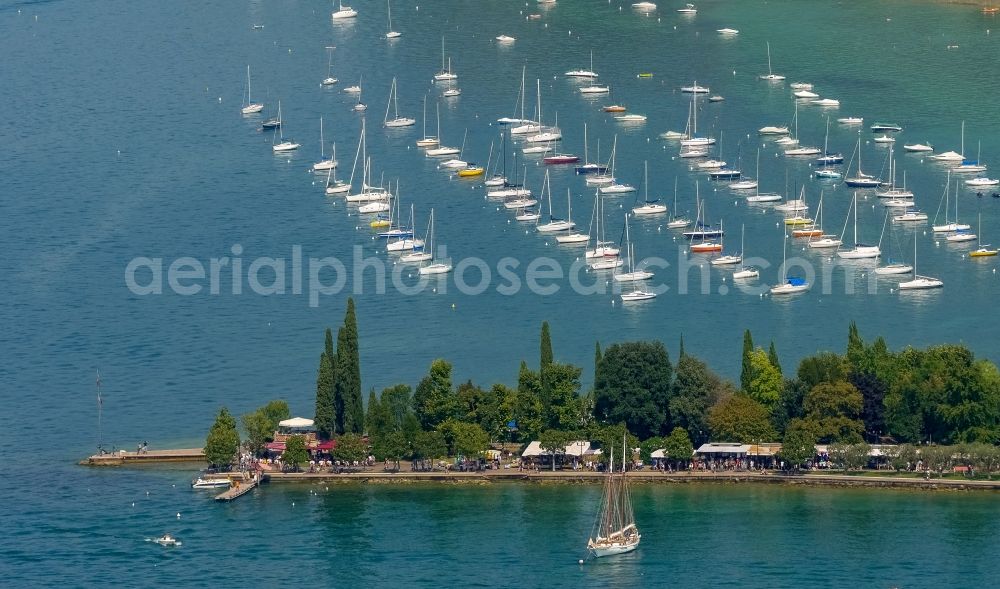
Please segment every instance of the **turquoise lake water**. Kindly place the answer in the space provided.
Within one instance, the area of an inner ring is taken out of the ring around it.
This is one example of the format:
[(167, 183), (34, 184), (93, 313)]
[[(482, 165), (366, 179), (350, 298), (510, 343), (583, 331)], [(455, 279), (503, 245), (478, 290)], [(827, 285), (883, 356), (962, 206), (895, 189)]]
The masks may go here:
[[(915, 2), (703, 2), (694, 18), (682, 18), (664, 3), (652, 17), (600, 1), (560, 2), (537, 20), (524, 19), (536, 6), (502, 2), (395, 3), (392, 21), (404, 37), (387, 43), (385, 5), (356, 2), (357, 22), (332, 25), (325, 3), (284, 1), (267, 3), (25, 2), (0, 5), (1, 80), (4, 188), (0, 191), (0, 269), (5, 275), (1, 373), (7, 446), (22, 449), (8, 457), (6, 537), (0, 544), (0, 573), (22, 585), (54, 584), (74, 574), (91, 584), (191, 584), (246, 570), (246, 559), (259, 563), (259, 584), (275, 584), (292, 564), (304, 580), (378, 585), (496, 584), (613, 586), (637, 579), (653, 586), (956, 586), (989, 585), (988, 559), (997, 555), (992, 496), (699, 487), (642, 489), (635, 497), (644, 546), (634, 557), (580, 570), (575, 564), (592, 516), (597, 488), (348, 489), (313, 497), (306, 488), (272, 488), (232, 506), (218, 506), (186, 488), (187, 471), (92, 472), (71, 465), (98, 445), (94, 374), (104, 378), (104, 442), (130, 448), (143, 439), (155, 447), (199, 444), (219, 404), (241, 414), (276, 396), (288, 399), (295, 413), (310, 416), (323, 328), (341, 321), (347, 292), (310, 302), (306, 294), (255, 295), (246, 282), (246, 268), (257, 257), (335, 257), (349, 261), (356, 245), (368, 256), (387, 258), (363, 221), (339, 200), (322, 196), (322, 180), (305, 170), (319, 157), (319, 117), (324, 117), (326, 142), (337, 141), (340, 178), (349, 176), (361, 122), (343, 88), (361, 79), (375, 176), (400, 181), (404, 206), (415, 203), (421, 233), (432, 206), (437, 217), (436, 237), (456, 261), (475, 255), (495, 271), (486, 294), (462, 295), (451, 276), (433, 293), (376, 292), (374, 272), (346, 280), (357, 301), (365, 388), (417, 381), (437, 356), (455, 363), (455, 381), (512, 382), (521, 358), (534, 361), (539, 323), (550, 321), (557, 358), (590, 368), (594, 343), (661, 337), (674, 351), (678, 337), (727, 377), (738, 373), (742, 329), (750, 328), (759, 342), (774, 339), (786, 368), (817, 349), (842, 349), (852, 318), (868, 338), (884, 334), (892, 347), (961, 341), (990, 358), (997, 347), (997, 259), (969, 260), (965, 248), (934, 240), (928, 224), (885, 233), (883, 251), (910, 262), (916, 233), (919, 271), (945, 281), (941, 291), (901, 297), (885, 280), (869, 293), (865, 276), (849, 279), (858, 292), (848, 295), (843, 271), (805, 295), (783, 300), (741, 293), (710, 267), (705, 295), (693, 268), (689, 294), (681, 294), (677, 268), (683, 240), (657, 219), (630, 224), (637, 253), (671, 262), (655, 281), (671, 289), (649, 303), (623, 308), (614, 293), (578, 295), (564, 278), (555, 295), (498, 294), (497, 262), (510, 255), (526, 265), (545, 255), (567, 268), (581, 255), (518, 225), (477, 183), (451, 179), (415, 147), (425, 94), (432, 128), (441, 90), (429, 82), (440, 66), (442, 35), (464, 93), (441, 104), (442, 136), (457, 147), (468, 129), (465, 158), (485, 163), (498, 117), (512, 115), (523, 65), (527, 67), (529, 106), (540, 78), (545, 121), (560, 120), (564, 150), (583, 155), (583, 123), (587, 123), (592, 159), (605, 158), (618, 134), (618, 177), (641, 188), (643, 161), (649, 161), (650, 192), (672, 205), (675, 178), (682, 210), (693, 212), (696, 175), (657, 134), (684, 127), (690, 98), (678, 89), (696, 80), (727, 100), (699, 108), (699, 129), (720, 136), (721, 156), (752, 174), (759, 145), (761, 190), (794, 193), (803, 183), (813, 208), (824, 190), (825, 229), (841, 233), (852, 191), (810, 179), (808, 161), (789, 161), (755, 133), (762, 125), (793, 122), (789, 86), (763, 83), (769, 41), (773, 69), (841, 101), (839, 109), (799, 108), (799, 137), (821, 147), (828, 116), (863, 116), (864, 168), (878, 173), (886, 157), (866, 127), (878, 119), (902, 124), (898, 144), (928, 140), (940, 150), (957, 150), (965, 120), (965, 153), (994, 166), (1000, 150), (991, 68), (999, 56), (997, 22), (970, 8)], [(207, 260), (228, 255), (242, 247), (243, 294), (235, 295), (224, 270), (219, 294), (138, 296), (125, 287), (125, 267), (136, 257)], [(777, 212), (749, 207), (725, 186), (699, 179), (710, 220), (723, 220), (730, 246), (746, 231), (746, 254), (767, 260), (761, 283), (777, 282), (783, 236)], [(274, 157), (257, 118), (239, 115), (247, 63), (253, 68), (253, 96), (272, 111), (281, 98), (286, 134), (304, 144), (292, 157)], [(918, 156), (896, 153), (920, 208), (933, 218), (945, 186), (943, 169)], [(1000, 240), (1000, 200), (960, 190), (959, 214), (989, 242)], [(566, 188), (573, 192), (573, 217), (586, 229), (594, 194), (568, 167), (550, 170), (556, 214), (564, 216)], [(589, 52), (612, 96), (587, 101), (561, 73), (589, 65)], [(419, 119), (416, 127), (389, 134), (381, 126), (392, 76), (398, 77), (400, 113)], [(882, 231), (882, 208), (870, 194), (859, 206), (861, 238), (874, 242)], [(604, 101), (622, 101), (649, 120), (627, 129), (599, 110)], [(608, 237), (616, 239), (634, 196), (607, 200)], [(833, 123), (829, 145), (849, 158), (858, 132)], [(170, 528), (188, 545), (168, 554), (142, 542)], [(821, 268), (833, 262), (796, 244), (787, 251)], [(544, 169), (530, 161), (526, 183), (537, 192)], [(333, 88), (319, 87), (327, 72), (327, 46), (333, 46)], [(492, 41), (501, 32), (518, 38), (510, 47)], [(718, 36), (722, 26), (741, 30), (733, 39)], [(728, 556), (706, 558), (716, 546)]]

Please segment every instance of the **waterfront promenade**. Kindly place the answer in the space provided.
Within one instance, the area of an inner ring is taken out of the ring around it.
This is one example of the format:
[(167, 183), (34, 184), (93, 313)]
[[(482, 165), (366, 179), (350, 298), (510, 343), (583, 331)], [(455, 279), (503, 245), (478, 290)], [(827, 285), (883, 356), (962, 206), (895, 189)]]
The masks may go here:
[[(787, 474), (778, 472), (728, 471), (664, 472), (650, 470), (628, 472), (628, 478), (635, 484), (746, 483), (791, 484), (848, 487), (888, 487), (937, 490), (987, 490), (1000, 491), (1000, 481), (952, 479), (929, 479), (898, 476), (876, 476), (810, 473)], [(486, 484), (508, 482), (528, 482), (546, 484), (596, 484), (603, 480), (605, 473), (590, 471), (520, 471), (513, 468), (475, 472), (442, 471), (422, 472), (394, 472), (368, 471), (348, 473), (314, 472), (273, 472), (265, 474), (265, 479), (272, 483), (339, 483), (402, 484), (431, 482), (465, 484)]]

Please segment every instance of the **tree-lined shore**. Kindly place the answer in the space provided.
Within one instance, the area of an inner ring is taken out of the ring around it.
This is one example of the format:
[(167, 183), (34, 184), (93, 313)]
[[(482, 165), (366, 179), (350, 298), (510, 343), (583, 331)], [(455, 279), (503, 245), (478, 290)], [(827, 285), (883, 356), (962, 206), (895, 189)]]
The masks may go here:
[[(403, 383), (368, 393), (367, 407), (362, 402), (362, 377), (354, 303), (350, 299), (334, 345), (332, 330), (327, 329), (317, 372), (314, 423), (319, 440), (336, 440), (331, 456), (350, 462), (372, 454), (377, 460), (416, 460), (448, 457), (478, 458), (489, 448), (539, 441), (542, 449), (556, 454), (573, 440), (587, 440), (604, 448), (628, 434), (632, 448), (643, 448), (644, 459), (657, 448), (679, 465), (691, 458), (692, 449), (705, 442), (781, 443), (781, 459), (798, 466), (813, 458), (815, 444), (830, 444), (830, 460), (845, 467), (864, 466), (868, 444), (891, 444), (893, 455), (885, 458), (892, 467), (903, 471), (919, 462), (940, 472), (960, 463), (984, 472), (1000, 470), (1000, 372), (992, 361), (977, 358), (964, 345), (948, 344), (891, 351), (881, 337), (866, 343), (855, 324), (849, 326), (845, 352), (820, 351), (801, 360), (794, 372), (783, 369), (774, 341), (760, 347), (747, 330), (742, 344), (742, 369), (738, 384), (722, 378), (686, 347), (679, 333), (676, 362), (660, 340), (595, 345), (593, 388), (582, 390), (582, 367), (558, 361), (550, 325), (541, 325), (537, 366), (522, 360), (514, 387), (499, 382), (486, 387), (470, 381), (454, 384), (450, 362), (437, 358), (416, 386)], [(280, 419), (289, 417), (288, 405), (279, 400), (241, 418), (248, 451), (259, 454)], [(223, 408), (206, 444), (208, 462), (226, 465), (241, 444), (235, 418)], [(298, 464), (309, 460), (305, 443), (292, 437), (285, 448), (284, 463)]]

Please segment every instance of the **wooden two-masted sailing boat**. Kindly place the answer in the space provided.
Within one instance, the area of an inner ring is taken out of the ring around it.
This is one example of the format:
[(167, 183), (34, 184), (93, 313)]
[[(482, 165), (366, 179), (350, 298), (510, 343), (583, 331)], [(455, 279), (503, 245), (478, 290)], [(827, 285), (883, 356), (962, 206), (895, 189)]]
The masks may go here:
[(621, 473), (616, 473), (614, 467), (614, 453), (612, 448), (610, 465), (604, 485), (601, 508), (588, 544), (588, 551), (595, 557), (610, 556), (629, 552), (638, 547), (641, 537), (635, 523), (630, 494), (626, 476), (625, 459), (627, 443), (623, 440), (623, 456)]

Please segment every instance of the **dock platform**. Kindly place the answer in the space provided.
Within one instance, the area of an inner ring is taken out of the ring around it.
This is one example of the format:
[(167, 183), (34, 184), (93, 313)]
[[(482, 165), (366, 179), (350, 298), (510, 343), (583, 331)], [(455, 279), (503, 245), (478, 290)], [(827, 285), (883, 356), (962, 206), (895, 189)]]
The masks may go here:
[(95, 466), (118, 466), (128, 464), (148, 464), (170, 462), (205, 462), (204, 450), (200, 448), (188, 448), (186, 449), (152, 450), (137, 453), (121, 450), (116, 452), (93, 455), (79, 463), (82, 465)]
[(257, 475), (243, 480), (234, 480), (232, 486), (228, 489), (215, 497), (215, 501), (232, 501), (251, 491), (259, 485), (261, 480), (261, 476)]

